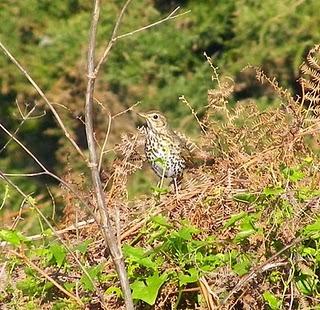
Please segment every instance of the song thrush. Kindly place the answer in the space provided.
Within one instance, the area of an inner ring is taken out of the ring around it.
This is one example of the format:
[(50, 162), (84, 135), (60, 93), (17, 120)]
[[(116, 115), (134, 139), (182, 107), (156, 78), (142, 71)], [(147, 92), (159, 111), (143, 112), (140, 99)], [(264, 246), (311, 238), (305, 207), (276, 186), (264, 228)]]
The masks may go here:
[(147, 121), (144, 128), (144, 132), (146, 136), (145, 145), (145, 152), (147, 159), (150, 163), (154, 171), (161, 179), (166, 178), (171, 178), (177, 190), (177, 183), (181, 178), (184, 170), (192, 154), (191, 153), (195, 145), (191, 143), (181, 135), (178, 134), (169, 128), (165, 117), (159, 111), (151, 111), (147, 113), (137, 113)]

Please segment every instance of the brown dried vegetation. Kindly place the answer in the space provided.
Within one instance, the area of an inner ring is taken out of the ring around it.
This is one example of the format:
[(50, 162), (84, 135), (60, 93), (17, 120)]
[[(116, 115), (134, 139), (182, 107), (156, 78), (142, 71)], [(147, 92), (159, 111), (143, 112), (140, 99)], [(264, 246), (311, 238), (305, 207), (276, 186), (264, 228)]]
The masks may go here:
[[(317, 304), (316, 299), (302, 295), (298, 288), (289, 281), (291, 264), (295, 264), (297, 270), (307, 268), (309, 263), (290, 252), (285, 255), (276, 254), (283, 247), (296, 245), (295, 240), (300, 230), (315, 219), (320, 209), (319, 194), (302, 199), (299, 194), (304, 187), (310, 192), (319, 190), (320, 179), (319, 168), (319, 147), (320, 67), (319, 63), (320, 46), (316, 45), (309, 53), (301, 68), (303, 76), (300, 80), (304, 97), (295, 99), (274, 80), (268, 77), (258, 68), (253, 68), (259, 81), (270, 85), (281, 100), (280, 106), (262, 111), (252, 102), (239, 102), (232, 110), (229, 106), (229, 99), (232, 94), (233, 82), (229, 80), (221, 81), (209, 58), (207, 58), (213, 70), (213, 77), (216, 87), (208, 92), (208, 102), (202, 112), (203, 117), (198, 122), (203, 131), (198, 141), (198, 146), (215, 156), (215, 163), (211, 166), (200, 166), (186, 171), (178, 196), (172, 192), (157, 196), (143, 196), (129, 201), (127, 190), (128, 177), (143, 167), (145, 159), (142, 151), (143, 139), (140, 132), (124, 135), (114, 150), (117, 155), (110, 167), (104, 167), (102, 175), (105, 183), (106, 200), (113, 215), (114, 226), (118, 232), (119, 241), (150, 250), (158, 245), (150, 242), (147, 228), (151, 217), (161, 213), (175, 227), (180, 227), (185, 219), (202, 231), (195, 238), (200, 240), (209, 236), (216, 237), (216, 243), (212, 250), (217, 254), (235, 251), (253, 257), (250, 271), (257, 270), (249, 277), (237, 275), (227, 264), (206, 274), (194, 285), (186, 286), (180, 292), (176, 283), (166, 282), (162, 287), (154, 309), (169, 309), (180, 299), (178, 309), (262, 309), (266, 305), (261, 293), (267, 290), (282, 299), (283, 309), (297, 309), (298, 305), (313, 306)], [(90, 224), (63, 235), (71, 244), (91, 237), (91, 242), (87, 256), (88, 264), (93, 265), (100, 261), (109, 259), (101, 247), (102, 242), (96, 224)], [(232, 242), (239, 231), (235, 227), (226, 229), (225, 222), (241, 212), (248, 214), (259, 214), (257, 228), (261, 233), (251, 235), (242, 243)], [(76, 206), (76, 197), (65, 195), (65, 226), (73, 224), (84, 219)], [(284, 169), (297, 167), (306, 176), (293, 183), (284, 176)], [(279, 204), (289, 206), (293, 211), (287, 218), (277, 223), (275, 213)], [(276, 189), (283, 188), (282, 194), (258, 202), (265, 189)], [(109, 309), (121, 309), (121, 300), (109, 294), (106, 300)], [(283, 281), (273, 283), (268, 279), (275, 267), (278, 271)], [(100, 291), (117, 284), (115, 279), (99, 284)], [(169, 259), (163, 264), (163, 270), (177, 269)], [(107, 262), (104, 267), (104, 274), (112, 274), (112, 264)], [(255, 199), (248, 201), (241, 199), (248, 193)], [(263, 264), (273, 257), (269, 271)], [(138, 309), (150, 309), (142, 302), (138, 304)], [(277, 240), (283, 244), (277, 249), (272, 241)], [(200, 302), (194, 297), (198, 294), (203, 294)], [(286, 280), (291, 289), (285, 287)], [(92, 200), (90, 195), (84, 199)], [(74, 277), (81, 277), (75, 272)]]

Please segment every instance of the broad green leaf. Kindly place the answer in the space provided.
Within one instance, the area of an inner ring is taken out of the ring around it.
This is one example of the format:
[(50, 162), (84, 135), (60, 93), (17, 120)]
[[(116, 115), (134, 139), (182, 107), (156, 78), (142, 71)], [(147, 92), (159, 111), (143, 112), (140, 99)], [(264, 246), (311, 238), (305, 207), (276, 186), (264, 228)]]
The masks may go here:
[[(101, 273), (103, 265), (98, 265), (96, 266), (94, 266), (87, 268), (87, 271), (92, 280), (94, 281), (98, 279)], [(84, 289), (89, 291), (93, 291), (94, 289), (94, 287), (91, 281), (87, 275), (85, 274), (83, 274), (80, 280), (80, 281), (82, 284)]]
[(87, 251), (89, 245), (91, 241), (90, 240), (86, 240), (82, 242), (75, 247), (75, 250), (79, 251), (80, 253), (85, 254)]
[(230, 216), (232, 217), (224, 224), (224, 228), (228, 228), (228, 227), (232, 226), (241, 219), (248, 215), (248, 213), (246, 212), (241, 212), (241, 213)]
[(264, 299), (267, 303), (269, 307), (273, 310), (281, 309), (281, 300), (280, 300), (272, 293), (268, 291), (266, 291), (263, 293), (263, 297)]
[(234, 240), (236, 243), (240, 242), (244, 239), (248, 238), (251, 235), (256, 232), (256, 230), (252, 222), (252, 218), (248, 216), (244, 218), (243, 218), (240, 225), (240, 230), (238, 234), (236, 236)]
[(23, 241), (27, 241), (26, 237), (24, 237), (20, 231), (8, 230), (0, 230), (0, 240), (2, 240), (7, 242), (15, 246), (19, 246)]
[(292, 168), (284, 168), (282, 171), (283, 175), (289, 180), (292, 182), (296, 182), (302, 180), (305, 176), (303, 172), (298, 169)]
[(165, 282), (168, 276), (167, 274), (162, 274), (160, 277), (158, 274), (154, 274), (154, 275), (147, 278), (146, 281), (137, 280), (131, 285), (132, 291), (132, 295), (133, 299), (138, 299), (143, 301), (149, 304), (150, 305), (154, 305), (160, 288)]
[(247, 203), (251, 203), (255, 201), (256, 201), (257, 198), (255, 194), (247, 193), (238, 193), (240, 194), (235, 194), (233, 197), (234, 200), (240, 202)]
[(309, 236), (315, 239), (319, 238), (320, 236), (320, 218), (318, 218), (315, 222), (311, 224), (306, 226), (303, 231), (303, 234), (307, 236)]
[(247, 274), (249, 272), (251, 265), (250, 261), (248, 260), (242, 260), (242, 261), (237, 263), (232, 266), (232, 270), (238, 275), (241, 276)]
[(145, 250), (144, 249), (139, 247), (135, 247), (125, 244), (123, 247), (123, 252), (126, 257), (135, 258), (135, 259), (139, 258), (143, 258), (145, 254)]
[(312, 277), (305, 275), (301, 275), (298, 277), (298, 281), (297, 279), (296, 284), (300, 292), (306, 295), (312, 295), (315, 289), (316, 289), (315, 284), (316, 284), (316, 280)]
[(64, 261), (66, 256), (66, 252), (65, 248), (61, 245), (57, 243), (55, 243), (50, 246), (49, 250), (52, 254), (56, 262), (59, 267), (62, 266), (62, 265)]
[(176, 235), (181, 238), (185, 240), (190, 240), (192, 239), (192, 235), (201, 231), (197, 228), (192, 226), (187, 226), (189, 227), (183, 227), (176, 232)]
[(197, 282), (200, 276), (199, 277), (199, 272), (195, 268), (191, 268), (184, 273), (179, 273), (178, 275), (179, 281), (179, 285), (182, 286), (187, 285), (185, 284)]
[(169, 223), (165, 217), (159, 215), (151, 217), (151, 221), (159, 225), (167, 227), (172, 227), (171, 223), (170, 225)]
[(267, 196), (276, 196), (280, 195), (286, 191), (283, 188), (279, 187), (268, 187), (263, 190), (263, 194), (265, 194)]
[(156, 270), (158, 266), (157, 265), (156, 263), (152, 261), (149, 257), (144, 257), (146, 258), (137, 259), (136, 262), (142, 266), (153, 269), (154, 270)]

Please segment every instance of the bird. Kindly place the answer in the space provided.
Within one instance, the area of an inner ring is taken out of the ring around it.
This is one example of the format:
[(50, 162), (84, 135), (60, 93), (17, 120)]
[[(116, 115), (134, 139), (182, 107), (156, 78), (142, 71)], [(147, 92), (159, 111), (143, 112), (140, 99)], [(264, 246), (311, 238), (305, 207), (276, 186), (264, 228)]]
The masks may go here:
[(150, 111), (146, 113), (136, 113), (146, 121), (143, 130), (145, 137), (145, 154), (153, 170), (160, 179), (160, 187), (162, 187), (164, 177), (165, 178), (171, 178), (177, 193), (178, 190), (178, 184), (181, 180), (185, 169), (188, 164), (190, 158), (192, 158), (192, 153), (195, 147), (187, 138), (171, 129), (169, 126), (165, 116), (158, 111)]

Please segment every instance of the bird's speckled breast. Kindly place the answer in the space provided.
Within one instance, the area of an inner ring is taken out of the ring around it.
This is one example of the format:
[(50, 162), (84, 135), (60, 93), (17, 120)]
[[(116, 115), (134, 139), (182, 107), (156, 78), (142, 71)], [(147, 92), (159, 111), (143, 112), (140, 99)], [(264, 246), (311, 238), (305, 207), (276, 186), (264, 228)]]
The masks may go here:
[(181, 175), (185, 167), (185, 160), (181, 156), (181, 148), (173, 143), (169, 137), (163, 136), (159, 136), (153, 133), (154, 132), (149, 132), (146, 139), (145, 148), (146, 156), (151, 165), (153, 169), (159, 177), (175, 178)]

